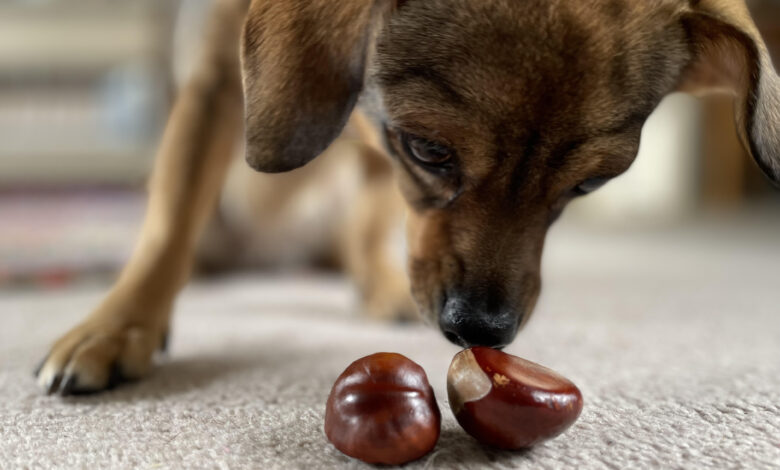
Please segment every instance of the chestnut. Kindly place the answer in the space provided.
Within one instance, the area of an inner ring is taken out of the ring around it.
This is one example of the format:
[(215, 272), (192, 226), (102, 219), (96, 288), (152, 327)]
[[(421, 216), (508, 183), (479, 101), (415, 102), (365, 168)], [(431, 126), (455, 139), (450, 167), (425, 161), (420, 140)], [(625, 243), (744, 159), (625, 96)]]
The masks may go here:
[(393, 353), (376, 353), (353, 362), (336, 380), (327, 402), (325, 418), (325, 434), (332, 444), (342, 453), (372, 464), (399, 465), (421, 458), (432, 450), (439, 438), (441, 417), (432, 388), (422, 367), (402, 355)]
[(576, 421), (581, 412), (583, 403), (581, 392), (572, 382), (548, 368), (492, 348), (475, 347), (458, 353), (454, 358), (449, 369), (447, 382), (450, 405), (460, 425), (471, 435), (482, 443), (499, 448), (512, 450), (530, 447), (560, 434)]

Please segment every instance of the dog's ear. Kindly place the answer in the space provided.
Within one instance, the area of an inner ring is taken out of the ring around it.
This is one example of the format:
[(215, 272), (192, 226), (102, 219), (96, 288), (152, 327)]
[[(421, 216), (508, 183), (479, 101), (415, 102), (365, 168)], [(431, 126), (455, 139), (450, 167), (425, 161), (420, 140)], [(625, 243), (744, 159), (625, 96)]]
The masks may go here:
[(737, 129), (743, 143), (761, 168), (775, 184), (780, 184), (780, 82), (767, 50), (743, 0), (692, 0), (693, 11), (684, 14), (682, 20), (689, 37), (693, 58), (683, 74), (679, 90), (701, 95), (712, 92), (726, 91), (736, 95), (735, 108)]
[(367, 57), (378, 28), (398, 3), (393, 0), (253, 0), (248, 11), (242, 43), (242, 64), (245, 100), (246, 136), (247, 140), (246, 159), (255, 170), (267, 172), (284, 172), (303, 166), (323, 152), (343, 130), (363, 87)]

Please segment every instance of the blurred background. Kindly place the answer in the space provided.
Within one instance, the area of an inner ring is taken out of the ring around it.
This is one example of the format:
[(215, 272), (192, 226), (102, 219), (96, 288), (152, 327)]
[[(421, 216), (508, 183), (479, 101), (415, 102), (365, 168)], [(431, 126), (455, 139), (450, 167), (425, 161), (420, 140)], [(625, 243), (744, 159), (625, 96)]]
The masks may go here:
[[(350, 468), (322, 436), (322, 410), (334, 378), (355, 358), (381, 350), (401, 352), (423, 365), (444, 408), (447, 366), (457, 349), (434, 329), (407, 324), (393, 328), (358, 319), (359, 294), (341, 277), (309, 271), (242, 273), (192, 282), (180, 298), (172, 332), (172, 353), (147, 380), (102, 395), (56, 400), (37, 391), (30, 374), (54, 340), (78, 322), (101, 300), (132, 250), (144, 214), (147, 178), (177, 87), (189, 74), (209, 0), (0, 0), (0, 468), (201, 468)], [(587, 404), (579, 425), (561, 439), (513, 456), (483, 449), (461, 431), (445, 407), (440, 447), (418, 468), (780, 468), (780, 340), (778, 269), (780, 262), (780, 191), (772, 188), (738, 142), (729, 99), (699, 100), (677, 93), (667, 98), (646, 124), (639, 157), (628, 173), (572, 205), (550, 231), (543, 259), (543, 293), (531, 321), (508, 351), (558, 370), (580, 386)], [(776, 62), (780, 66), (780, 0), (754, 0), (749, 3)], [(127, 341), (144, 337), (135, 326), (127, 330)]]
[[(196, 43), (207, 0), (77, 0), (1, 0), (0, 5), (0, 288), (58, 288), (87, 279), (109, 282), (130, 252), (143, 214), (146, 178), (169, 110)], [(780, 212), (780, 193), (772, 189), (738, 143), (729, 99), (702, 102), (684, 94), (668, 97), (646, 125), (640, 155), (629, 172), (600, 191), (574, 204), (564, 217), (559, 238), (575, 238), (582, 233), (653, 234), (654, 230), (690, 227), (693, 221), (719, 221), (706, 231), (753, 224), (758, 237), (777, 237)], [(756, 19), (778, 64), (780, 59), (780, 0), (750, 1)]]

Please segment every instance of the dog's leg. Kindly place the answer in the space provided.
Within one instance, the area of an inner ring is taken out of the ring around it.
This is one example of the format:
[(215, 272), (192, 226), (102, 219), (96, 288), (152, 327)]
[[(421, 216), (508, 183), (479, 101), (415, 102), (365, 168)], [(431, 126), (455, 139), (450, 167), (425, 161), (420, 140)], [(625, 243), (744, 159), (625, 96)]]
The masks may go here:
[(146, 216), (139, 242), (133, 255), (104, 301), (80, 324), (57, 341), (37, 373), (38, 384), (50, 393), (70, 394), (98, 391), (114, 385), (120, 378), (135, 379), (148, 372), (154, 351), (164, 345), (174, 298), (190, 273), (195, 244), (217, 200), (226, 171), (242, 129), (242, 96), (238, 55), (239, 33), (245, 7), (244, 0), (218, 1), (210, 18), (205, 47), (194, 74), (180, 92), (166, 128), (149, 185), (150, 194)]
[(363, 183), (347, 218), (341, 238), (344, 263), (347, 273), (355, 282), (360, 291), (365, 313), (371, 317), (382, 320), (401, 321), (415, 321), (419, 319), (410, 292), (410, 285), (405, 266), (406, 261), (404, 224), (405, 214), (405, 204), (395, 182), (393, 171), (387, 157), (377, 150), (376, 146), (365, 144), (360, 147), (362, 169), (364, 174)]

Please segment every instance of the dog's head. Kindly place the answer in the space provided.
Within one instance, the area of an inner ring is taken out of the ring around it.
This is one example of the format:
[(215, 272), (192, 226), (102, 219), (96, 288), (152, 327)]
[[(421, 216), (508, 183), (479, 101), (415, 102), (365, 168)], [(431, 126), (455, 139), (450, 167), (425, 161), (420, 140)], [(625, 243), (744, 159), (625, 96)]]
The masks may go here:
[(754, 158), (771, 179), (780, 182), (780, 84), (766, 50), (741, 0), (577, 0), (342, 0), (255, 0), (251, 5), (243, 43), (249, 164), (257, 170), (275, 172), (295, 169), (319, 155), (340, 133), (362, 92), (378, 104), (374, 114), (384, 130), (389, 151), (397, 160), (403, 192), (411, 208), (408, 229), (412, 291), (424, 314), (436, 319), (447, 337), (460, 345), (507, 345), (531, 314), (540, 290), (540, 259), (547, 230), (570, 200), (591, 192), (628, 168), (637, 154), (643, 123), (664, 96), (676, 90), (696, 92), (724, 88), (735, 95), (738, 130)]

